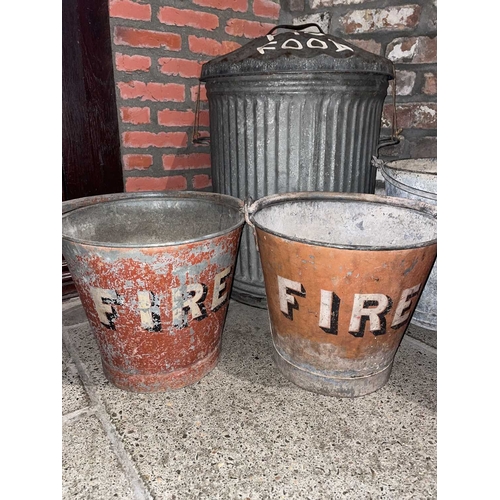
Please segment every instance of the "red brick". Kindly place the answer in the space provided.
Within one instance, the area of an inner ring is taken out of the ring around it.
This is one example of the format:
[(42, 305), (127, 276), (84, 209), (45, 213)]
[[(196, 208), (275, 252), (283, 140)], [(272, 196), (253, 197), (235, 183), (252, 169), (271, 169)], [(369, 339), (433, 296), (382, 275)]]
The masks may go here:
[[(416, 78), (416, 73), (412, 71), (396, 70), (396, 94), (401, 96), (406, 95), (411, 95), (414, 89)], [(392, 95), (392, 85), (388, 92)]]
[(186, 9), (178, 9), (166, 6), (160, 8), (158, 12), (158, 19), (163, 23), (168, 25), (183, 26), (188, 26), (200, 29), (213, 30), (219, 26), (219, 20), (217, 15)]
[(125, 185), (125, 191), (128, 192), (150, 191), (179, 190), (187, 190), (187, 181), (185, 177), (180, 175), (175, 176), (167, 177), (127, 177)]
[(437, 137), (423, 137), (414, 140), (410, 144), (410, 148), (409, 150), (411, 158), (433, 158), (437, 157)]
[(186, 78), (199, 78), (203, 62), (178, 58), (169, 58), (166, 57), (157, 59), (160, 66), (160, 72), (169, 75), (180, 76)]
[(138, 71), (149, 71), (151, 65), (151, 61), (150, 57), (138, 55), (131, 55), (133, 56), (126, 55), (119, 53), (115, 54), (116, 69), (119, 71), (131, 72)]
[(194, 123), (194, 118), (195, 114), (192, 110), (182, 111), (173, 110), (167, 109), (162, 110), (158, 111), (158, 124), (165, 126), (192, 126)]
[(194, 190), (195, 189), (202, 189), (213, 186), (212, 185), (212, 181), (210, 177), (208, 175), (204, 174), (201, 174), (193, 176), (192, 182)]
[(184, 85), (174, 83), (160, 84), (162, 83), (152, 82), (148, 83), (137, 81), (132, 81), (128, 82), (118, 82), (117, 85), (122, 99), (132, 99), (139, 98), (143, 101), (162, 101), (184, 102), (185, 98), (185, 89)]
[(199, 122), (199, 126), (204, 127), (209, 127), (210, 123), (209, 115), (209, 111), (207, 110), (203, 110), (199, 111), (199, 119), (198, 117)]
[[(197, 101), (198, 89), (198, 85), (196, 85), (191, 87), (191, 99), (194, 103), (195, 102)], [(200, 87), (200, 101), (207, 101), (206, 88), (203, 84)]]
[(193, 3), (200, 6), (209, 7), (221, 10), (231, 9), (231, 10), (239, 12), (246, 12), (248, 8), (248, 0), (193, 0)]
[(150, 107), (120, 107), (120, 114), (122, 122), (126, 123), (137, 124), (143, 124), (150, 123)]
[(211, 157), (209, 153), (196, 153), (188, 155), (162, 155), (163, 168), (166, 170), (186, 170), (193, 169), (210, 168), (211, 164)]
[(425, 79), (423, 87), (422, 92), (427, 95), (437, 95), (437, 78), (436, 74), (432, 73), (425, 73), (424, 76)]
[(148, 4), (140, 3), (129, 0), (109, 0), (109, 13), (110, 17), (114, 17), (127, 19), (148, 21), (151, 20), (151, 6)]
[(123, 157), (124, 170), (131, 170), (135, 169), (142, 170), (148, 169), (153, 163), (153, 159), (152, 155), (130, 154), (124, 154)]
[(274, 19), (278, 19), (280, 12), (280, 7), (279, 3), (277, 3), (271, 0), (254, 0), (253, 5), (253, 10), (254, 14), (258, 16), (271, 18)]
[[(410, 103), (408, 104), (404, 104), (396, 105), (396, 110), (397, 124), (398, 128), (406, 129), (410, 128), (419, 129), (433, 129), (437, 128), (437, 107), (435, 103)], [(393, 107), (391, 103), (384, 105), (382, 124), (383, 127), (390, 127), (392, 122)]]
[(410, 37), (400, 38), (402, 37), (394, 39), (391, 43), (389, 43), (386, 50), (387, 58), (397, 63), (413, 63), (417, 64), (424, 63), (437, 63), (437, 38), (421, 37)]
[(187, 134), (184, 132), (161, 132), (157, 133), (142, 131), (127, 131), (122, 134), (123, 140), (123, 146), (126, 147), (145, 148), (151, 147), (171, 147), (176, 148), (185, 147), (187, 144)]
[(220, 42), (212, 38), (200, 37), (189, 35), (188, 40), (189, 48), (191, 52), (213, 56), (224, 55), (241, 47), (240, 43), (229, 41), (224, 41)]
[(416, 27), (420, 19), (421, 6), (416, 4), (410, 5), (392, 6), (382, 9), (377, 9), (355, 10), (349, 12), (344, 16), (340, 18), (341, 24), (343, 25), (345, 33), (351, 34), (356, 33), (366, 33), (382, 31), (395, 31), (408, 30)]
[(366, 40), (362, 39), (349, 39), (348, 42), (353, 44), (362, 49), (377, 55), (381, 55), (381, 43), (375, 41), (371, 39)]
[(166, 49), (174, 51), (180, 51), (182, 42), (180, 34), (131, 28), (131, 27), (116, 26), (114, 30), (114, 43), (117, 45), (124, 45), (136, 47), (157, 48), (163, 47)]
[[(158, 124), (165, 126), (193, 126), (195, 119), (195, 112), (192, 110), (181, 111), (166, 109), (158, 111)], [(199, 113), (199, 126), (209, 127), (209, 117), (208, 110), (201, 110)]]
[(250, 38), (255, 38), (266, 35), (275, 25), (271, 24), (254, 21), (249, 21), (241, 19), (237, 19), (233, 18), (228, 20), (226, 25), (225, 32), (230, 35), (243, 37)]

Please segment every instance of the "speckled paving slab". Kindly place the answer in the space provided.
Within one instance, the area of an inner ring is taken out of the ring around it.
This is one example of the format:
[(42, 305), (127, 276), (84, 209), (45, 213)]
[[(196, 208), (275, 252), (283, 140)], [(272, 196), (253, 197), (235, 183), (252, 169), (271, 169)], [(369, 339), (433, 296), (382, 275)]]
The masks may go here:
[(176, 391), (158, 394), (134, 394), (115, 388), (103, 376), (98, 349), (87, 324), (79, 319), (66, 329), (67, 338), (87, 375), (87, 383), (101, 402), (103, 411), (139, 478), (140, 487), (135, 488), (136, 498), (173, 499), (337, 499), (431, 499), (437, 497), (436, 417), (436, 350), (414, 338), (405, 338), (397, 354), (389, 383), (377, 392), (355, 399), (340, 399), (310, 393), (293, 385), (278, 372), (271, 359), (272, 348), (267, 312), (231, 300), (224, 334), (221, 358), (216, 368), (195, 385)]

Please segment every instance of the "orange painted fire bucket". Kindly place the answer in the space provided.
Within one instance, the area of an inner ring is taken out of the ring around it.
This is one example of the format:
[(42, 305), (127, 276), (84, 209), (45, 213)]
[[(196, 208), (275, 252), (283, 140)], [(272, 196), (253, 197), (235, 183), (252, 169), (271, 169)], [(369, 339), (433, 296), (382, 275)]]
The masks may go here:
[(370, 393), (384, 386), (389, 378), (396, 353), (436, 258), (437, 250), (437, 208), (419, 201), (365, 194), (308, 192), (272, 195), (258, 200), (246, 209), (247, 222), (253, 226), (263, 269), (274, 350), (274, 362), (284, 376), (303, 389), (331, 396), (354, 397)]
[(107, 195), (63, 202), (62, 229), (63, 253), (99, 347), (104, 374), (115, 386), (128, 391), (149, 393), (181, 388), (196, 382), (213, 369), (219, 358), (222, 334), (230, 295), (235, 264), (244, 218), (243, 202), (227, 195), (197, 192), (176, 193), (144, 193)]

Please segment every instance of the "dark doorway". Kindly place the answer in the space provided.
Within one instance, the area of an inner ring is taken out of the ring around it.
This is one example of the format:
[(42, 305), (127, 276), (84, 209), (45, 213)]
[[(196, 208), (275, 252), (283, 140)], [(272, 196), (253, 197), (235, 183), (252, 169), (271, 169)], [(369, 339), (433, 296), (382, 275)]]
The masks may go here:
[[(114, 81), (108, 5), (108, 0), (64, 0), (62, 4), (62, 195), (62, 201), (93, 195), (120, 192), (124, 190)], [(63, 297), (77, 295), (68, 270), (63, 258)]]

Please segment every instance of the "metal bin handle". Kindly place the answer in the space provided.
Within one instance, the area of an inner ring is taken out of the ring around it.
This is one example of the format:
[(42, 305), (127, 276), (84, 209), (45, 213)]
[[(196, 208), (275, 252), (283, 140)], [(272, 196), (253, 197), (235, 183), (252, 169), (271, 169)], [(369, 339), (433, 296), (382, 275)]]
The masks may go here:
[(272, 28), (267, 34), (267, 35), (271, 35), (274, 31), (281, 28), (283, 29), (287, 29), (294, 30), (294, 31), (306, 29), (310, 27), (315, 27), (323, 34), (325, 34), (321, 27), (317, 24), (315, 23), (305, 23), (307, 24), (295, 25), (289, 25), (285, 24), (281, 25), (278, 25)]

